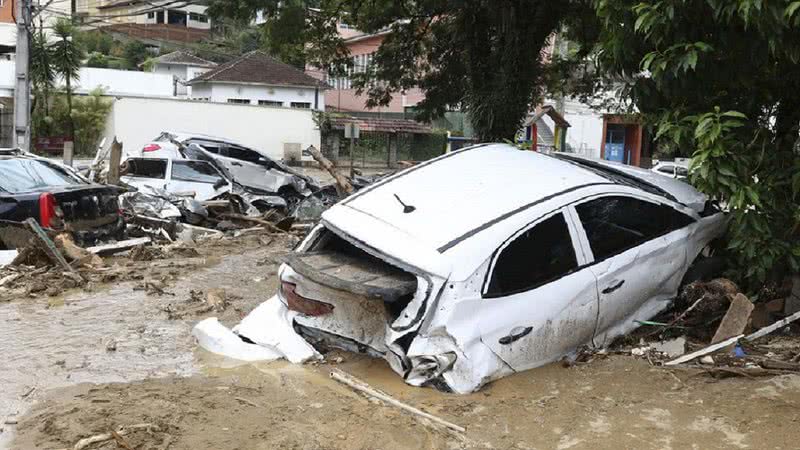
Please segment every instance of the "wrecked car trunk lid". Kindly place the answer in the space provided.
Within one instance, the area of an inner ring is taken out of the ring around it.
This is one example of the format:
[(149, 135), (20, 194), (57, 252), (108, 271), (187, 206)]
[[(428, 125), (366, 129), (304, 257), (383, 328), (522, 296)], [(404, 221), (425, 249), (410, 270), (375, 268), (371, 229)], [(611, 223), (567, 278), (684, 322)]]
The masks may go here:
[(427, 244), (416, 237), (388, 223), (362, 211), (340, 204), (324, 212), (321, 221), (324, 226), (340, 235), (350, 236), (364, 246), (369, 247), (390, 258), (392, 263), (413, 273), (426, 273), (442, 278), (447, 279), (452, 269), (450, 261)]
[(351, 256), (331, 251), (318, 251), (320, 252), (292, 253), (287, 258), (287, 262), (296, 272), (317, 283), (341, 290), (350, 292), (370, 298), (387, 302), (394, 302), (404, 296), (413, 294), (416, 289), (416, 278), (411, 274), (384, 264), (375, 264), (373, 260)]

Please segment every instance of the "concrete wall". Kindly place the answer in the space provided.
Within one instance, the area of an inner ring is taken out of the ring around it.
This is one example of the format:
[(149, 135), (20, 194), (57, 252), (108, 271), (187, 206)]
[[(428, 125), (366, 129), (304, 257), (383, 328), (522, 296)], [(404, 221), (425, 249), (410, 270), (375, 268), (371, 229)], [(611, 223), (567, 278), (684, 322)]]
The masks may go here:
[(222, 137), (265, 151), (272, 157), (279, 159), (283, 157), (283, 143), (299, 143), (303, 149), (311, 145), (320, 148), (320, 133), (313, 119), (313, 111), (296, 109), (228, 104), (175, 99), (155, 98), (123, 97), (115, 100), (112, 112), (109, 116), (105, 133), (107, 145), (111, 143), (115, 135), (123, 144), (126, 155), (138, 151), (163, 131), (172, 131), (203, 134)]
[(282, 107), (290, 107), (291, 102), (303, 102), (310, 103), (312, 110), (315, 106), (315, 96), (316, 94), (317, 110), (325, 111), (325, 93), (320, 89), (317, 95), (314, 88), (292, 87), (284, 87), (244, 84), (222, 83), (203, 83), (192, 85), (192, 98), (199, 99), (208, 99), (212, 102), (227, 103), (229, 99), (238, 99), (249, 100), (251, 105), (258, 105), (259, 100), (277, 101), (282, 103)]
[(591, 109), (588, 105), (583, 104), (577, 101), (567, 99), (564, 104), (564, 117), (572, 126), (568, 129), (566, 142), (576, 153), (595, 158), (600, 158), (600, 150), (602, 146), (603, 124), (602, 112)]
[[(80, 71), (80, 79), (73, 82), (73, 86), (78, 94), (86, 94), (101, 86), (107, 95), (144, 96), (149, 97), (159, 96), (168, 97), (173, 97), (173, 81), (171, 75), (144, 72), (82, 67)], [(0, 60), (0, 97), (7, 96), (13, 96), (15, 67), (15, 62), (8, 60)], [(63, 80), (56, 80), (57, 86), (63, 87)]]
[(192, 97), (192, 87), (184, 84), (186, 81), (192, 79), (209, 70), (209, 68), (189, 66), (180, 64), (172, 64), (158, 63), (153, 66), (152, 73), (167, 75), (171, 77), (176, 77), (181, 81), (177, 85), (177, 95), (180, 97), (185, 96)]

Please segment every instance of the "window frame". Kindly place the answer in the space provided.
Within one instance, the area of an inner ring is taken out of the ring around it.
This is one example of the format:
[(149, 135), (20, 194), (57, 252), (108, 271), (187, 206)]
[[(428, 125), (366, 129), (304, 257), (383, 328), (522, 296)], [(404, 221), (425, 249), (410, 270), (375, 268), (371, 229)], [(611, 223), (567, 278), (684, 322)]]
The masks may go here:
[[(310, 102), (296, 102), (292, 101), (291, 103), (290, 101), (290, 108), (295, 109), (312, 109), (312, 103)], [(309, 105), (307, 106), (296, 106), (298, 105)]]
[(210, 167), (217, 176), (224, 181), (228, 182), (227, 178), (212, 164), (210, 162), (201, 160), (174, 160), (170, 162), (169, 182), (175, 182), (198, 183), (203, 184), (214, 185), (218, 182), (213, 182), (193, 180), (177, 177), (175, 175), (174, 169), (176, 165), (188, 165), (188, 163), (198, 163)]
[[(583, 250), (588, 260), (587, 266), (594, 265), (618, 256), (630, 250), (646, 244), (674, 232), (693, 225), (699, 221), (696, 218), (676, 208), (672, 205), (649, 197), (628, 192), (611, 192), (588, 196), (577, 200), (570, 203), (567, 207), (569, 214), (573, 216), (573, 220), (577, 228)], [(625, 197), (663, 207), (667, 207), (674, 211), (687, 217), (691, 222), (683, 227), (671, 229), (637, 243), (624, 248), (601, 258), (596, 257), (593, 250), (585, 228), (576, 207), (579, 205), (593, 201), (605, 197)]]
[[(586, 256), (584, 253), (576, 225), (570, 212), (566, 207), (562, 206), (548, 212), (539, 216), (512, 234), (501, 243), (493, 252), (490, 257), (490, 262), (485, 274), (481, 290), (481, 299), (488, 299), (503, 298), (535, 290), (545, 285), (561, 279), (579, 271), (587, 266)], [(567, 227), (568, 232), (575, 256), (576, 266), (570, 270), (562, 274), (542, 281), (520, 290), (511, 292), (505, 292), (498, 294), (490, 294), (488, 290), (495, 271), (498, 260), (503, 251), (517, 239), (526, 232), (558, 214), (561, 214)]]

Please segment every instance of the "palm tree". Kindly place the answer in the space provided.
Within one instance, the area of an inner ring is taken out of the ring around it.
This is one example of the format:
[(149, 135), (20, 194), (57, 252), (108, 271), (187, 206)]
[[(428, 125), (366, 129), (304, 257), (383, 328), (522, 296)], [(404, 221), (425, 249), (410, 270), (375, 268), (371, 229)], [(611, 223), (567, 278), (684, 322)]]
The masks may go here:
[(52, 51), (49, 47), (46, 37), (40, 29), (38, 33), (34, 34), (31, 49), (31, 61), (30, 65), (31, 79), (35, 92), (40, 93), (42, 102), (38, 102), (39, 95), (35, 96), (38, 105), (43, 108), (45, 117), (49, 114), (49, 94), (53, 88), (55, 77), (55, 72), (51, 64)]
[(54, 26), (53, 32), (57, 40), (51, 45), (52, 53), (52, 65), (56, 73), (64, 78), (66, 90), (66, 95), (69, 118), (69, 123), (70, 137), (74, 139), (75, 130), (72, 115), (72, 80), (79, 80), (79, 71), (83, 57), (83, 50), (73, 39), (76, 29), (72, 22), (66, 18), (60, 18)]

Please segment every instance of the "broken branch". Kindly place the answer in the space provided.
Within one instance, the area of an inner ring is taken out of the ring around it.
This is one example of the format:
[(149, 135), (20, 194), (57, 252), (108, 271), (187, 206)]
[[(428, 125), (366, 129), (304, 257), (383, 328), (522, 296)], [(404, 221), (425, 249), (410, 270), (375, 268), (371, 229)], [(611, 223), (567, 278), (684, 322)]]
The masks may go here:
[(150, 423), (143, 423), (125, 427), (121, 427), (114, 431), (95, 435), (79, 440), (72, 448), (72, 450), (81, 450), (93, 444), (110, 440), (115, 439), (115, 433), (120, 437), (124, 436), (138, 430), (148, 430), (156, 428)]
[(450, 430), (462, 433), (466, 433), (466, 429), (462, 427), (408, 405), (397, 400), (388, 395), (373, 388), (349, 374), (334, 368), (330, 375), (331, 378), (371, 397), (375, 398), (419, 417), (425, 418)]
[(319, 150), (312, 146), (308, 149), (312, 156), (320, 165), (323, 168), (331, 174), (335, 180), (337, 191), (340, 196), (346, 196), (352, 194), (354, 191), (352, 184), (342, 175), (336, 169), (332, 162), (325, 157)]
[(736, 342), (745, 335), (738, 335), (725, 340), (716, 344), (704, 348), (692, 353), (680, 357), (664, 364), (666, 366), (671, 366), (681, 364), (690, 361), (694, 359), (716, 351)]
[(778, 329), (783, 327), (799, 319), (800, 319), (800, 311), (769, 326), (763, 328), (745, 337), (745, 340), (752, 341), (759, 338), (767, 335), (773, 332)]

